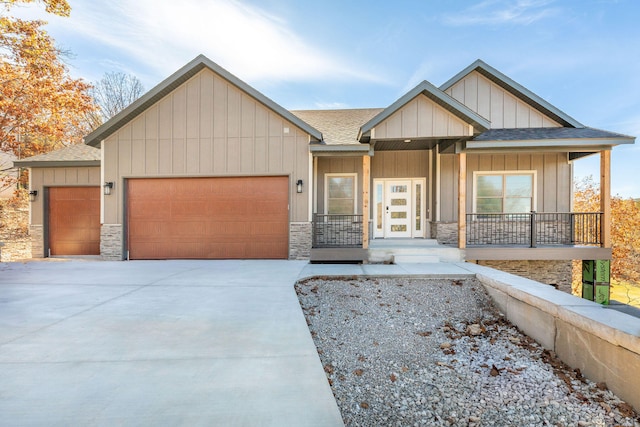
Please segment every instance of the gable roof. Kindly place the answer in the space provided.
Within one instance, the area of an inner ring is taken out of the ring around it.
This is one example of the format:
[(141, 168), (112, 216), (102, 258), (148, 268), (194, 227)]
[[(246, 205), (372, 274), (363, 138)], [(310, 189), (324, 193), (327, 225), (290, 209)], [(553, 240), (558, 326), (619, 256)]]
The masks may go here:
[(358, 134), (358, 139), (362, 142), (368, 142), (371, 130), (388, 118), (420, 94), (424, 95), (448, 111), (467, 123), (473, 126), (475, 132), (480, 133), (490, 128), (490, 122), (464, 105), (425, 80), (419, 84), (362, 126)]
[(491, 81), (545, 114), (566, 127), (583, 128), (585, 126), (570, 116), (546, 101), (499, 71), (478, 59), (439, 87), (441, 91), (446, 91), (473, 71), (476, 71)]
[(322, 133), (303, 121), (281, 106), (209, 59), (203, 55), (199, 55), (194, 59), (156, 86), (130, 105), (85, 137), (85, 144), (96, 147), (103, 140), (115, 132), (141, 113), (205, 68), (209, 69), (254, 98), (316, 139), (322, 141)]
[(15, 165), (23, 167), (53, 167), (76, 166), (100, 166), (101, 154), (100, 149), (83, 144), (76, 144), (57, 150), (46, 153), (33, 156), (20, 160), (13, 161)]
[(349, 145), (360, 144), (357, 138), (360, 127), (376, 115), (384, 110), (381, 108), (370, 108), (366, 109), (351, 109), (329, 110), (303, 110), (293, 111), (291, 112), (323, 133), (323, 143), (327, 145)]

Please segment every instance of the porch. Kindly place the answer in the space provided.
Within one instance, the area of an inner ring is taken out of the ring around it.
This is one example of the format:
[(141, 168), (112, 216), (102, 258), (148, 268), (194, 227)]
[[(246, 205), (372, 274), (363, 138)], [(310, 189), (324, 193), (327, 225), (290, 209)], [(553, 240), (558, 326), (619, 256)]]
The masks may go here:
[(458, 262), (466, 260), (499, 260), (610, 259), (612, 249), (604, 247), (603, 232), (604, 213), (598, 212), (564, 212), (542, 213), (532, 211), (528, 213), (465, 214), (464, 246), (442, 244), (435, 239), (368, 239), (373, 233), (366, 233), (363, 215), (336, 215), (314, 214), (312, 225), (312, 239), (311, 262), (339, 261), (344, 262), (398, 263)]

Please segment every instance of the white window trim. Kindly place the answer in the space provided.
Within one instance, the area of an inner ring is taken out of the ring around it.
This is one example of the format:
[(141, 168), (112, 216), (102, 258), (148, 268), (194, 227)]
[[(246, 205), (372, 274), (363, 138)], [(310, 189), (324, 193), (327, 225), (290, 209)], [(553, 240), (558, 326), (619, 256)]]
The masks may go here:
[(357, 214), (358, 194), (358, 185), (357, 173), (325, 173), (324, 182), (324, 214), (327, 215), (328, 213), (328, 206), (329, 194), (328, 181), (330, 177), (353, 177), (354, 187), (354, 193), (353, 215)]
[(496, 175), (504, 176), (509, 175), (532, 175), (533, 179), (532, 194), (532, 210), (537, 211), (537, 170), (511, 170), (507, 171), (473, 171), (473, 201), (472, 212), (477, 213), (477, 176)]

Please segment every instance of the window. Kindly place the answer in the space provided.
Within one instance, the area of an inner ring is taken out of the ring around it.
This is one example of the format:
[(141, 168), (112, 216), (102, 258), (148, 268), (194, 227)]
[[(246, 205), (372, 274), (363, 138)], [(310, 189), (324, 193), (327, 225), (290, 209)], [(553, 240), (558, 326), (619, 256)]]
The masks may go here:
[(535, 185), (536, 171), (518, 171), (516, 172), (474, 172), (474, 185), (475, 189), (474, 212), (479, 213), (520, 213), (529, 212), (534, 209), (535, 203)]
[(353, 215), (356, 211), (356, 174), (326, 174), (325, 179), (326, 201), (325, 210), (327, 214), (344, 214)]

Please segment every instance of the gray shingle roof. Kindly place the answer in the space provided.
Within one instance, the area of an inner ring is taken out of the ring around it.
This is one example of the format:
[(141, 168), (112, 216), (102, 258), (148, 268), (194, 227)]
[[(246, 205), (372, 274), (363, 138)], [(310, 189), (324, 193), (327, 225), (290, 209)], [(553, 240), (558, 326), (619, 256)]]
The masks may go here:
[(20, 160), (14, 161), (14, 164), (23, 167), (71, 166), (99, 166), (101, 158), (100, 149), (83, 144), (77, 144), (47, 153), (36, 155)]
[(357, 138), (360, 127), (382, 111), (382, 108), (371, 108), (367, 109), (352, 109), (330, 110), (304, 110), (292, 111), (292, 113), (321, 132), (323, 136), (325, 145), (345, 145), (352, 144), (359, 145), (360, 143)]
[(570, 151), (598, 151), (622, 144), (632, 144), (636, 141), (634, 137), (592, 128), (579, 128), (556, 127), (552, 128), (490, 129), (465, 143), (465, 148), (471, 150), (494, 150), (499, 149), (520, 150), (524, 149), (531, 150), (550, 148), (557, 149), (561, 148)]
[(503, 141), (526, 140), (570, 139), (628, 139), (633, 137), (616, 133), (588, 127), (582, 128), (552, 127), (548, 128), (528, 128), (506, 129), (491, 129), (473, 138), (473, 141)]

